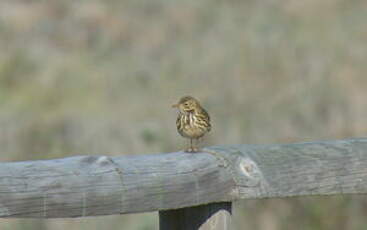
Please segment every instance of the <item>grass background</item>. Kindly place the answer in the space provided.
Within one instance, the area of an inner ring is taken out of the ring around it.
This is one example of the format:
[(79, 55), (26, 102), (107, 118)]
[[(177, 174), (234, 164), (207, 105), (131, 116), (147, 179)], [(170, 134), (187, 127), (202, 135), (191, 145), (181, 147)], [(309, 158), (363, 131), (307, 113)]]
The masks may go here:
[[(129, 0), (120, 1), (76, 0), (51, 1), (31, 0), (1, 0), (0, 8), (0, 161), (11, 161), (44, 159), (84, 154), (145, 154), (175, 151), (187, 144), (175, 131), (176, 112), (169, 107), (184, 95), (193, 95), (200, 99), (210, 113), (213, 121), (213, 128), (204, 145), (250, 143), (283, 143), (365, 136), (367, 129), (367, 76), (367, 2), (362, 0), (289, 0), (203, 1)], [(337, 196), (258, 200), (236, 202), (234, 212), (236, 229), (278, 230), (283, 229), (317, 230), (322, 229), (367, 229), (367, 221), (364, 214), (367, 210), (367, 203), (363, 196)], [(111, 230), (120, 229), (145, 230), (158, 229), (157, 213), (142, 214), (78, 219), (39, 220), (0, 220), (0, 228), (20, 230), (97, 229)]]

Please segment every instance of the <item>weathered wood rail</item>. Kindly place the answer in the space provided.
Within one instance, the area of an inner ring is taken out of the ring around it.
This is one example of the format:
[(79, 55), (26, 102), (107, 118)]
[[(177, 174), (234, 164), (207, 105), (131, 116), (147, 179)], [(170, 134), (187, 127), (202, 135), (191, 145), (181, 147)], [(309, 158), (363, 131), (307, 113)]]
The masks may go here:
[[(231, 210), (231, 202), (240, 199), (250, 199), (294, 196), (367, 193), (367, 138), (343, 140), (289, 144), (216, 146), (204, 149), (201, 153), (186, 153), (182, 152), (119, 157), (99, 156), (79, 156), (61, 159), (20, 162), (0, 162), (0, 217), (27, 218), (53, 218), (76, 217), (160, 211), (161, 229), (228, 229)], [(221, 227), (212, 227), (219, 223)], [(217, 219), (209, 218), (218, 215)]]

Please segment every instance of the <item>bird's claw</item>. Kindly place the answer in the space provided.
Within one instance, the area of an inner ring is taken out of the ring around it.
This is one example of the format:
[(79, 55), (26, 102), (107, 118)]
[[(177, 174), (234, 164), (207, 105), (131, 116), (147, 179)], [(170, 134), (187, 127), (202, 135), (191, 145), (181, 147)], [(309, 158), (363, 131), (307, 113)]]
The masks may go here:
[(200, 150), (199, 149), (195, 147), (191, 147), (187, 149), (186, 148), (185, 152), (190, 153), (196, 153)]
[(193, 152), (193, 148), (190, 147), (190, 148), (183, 150), (188, 153), (192, 153)]

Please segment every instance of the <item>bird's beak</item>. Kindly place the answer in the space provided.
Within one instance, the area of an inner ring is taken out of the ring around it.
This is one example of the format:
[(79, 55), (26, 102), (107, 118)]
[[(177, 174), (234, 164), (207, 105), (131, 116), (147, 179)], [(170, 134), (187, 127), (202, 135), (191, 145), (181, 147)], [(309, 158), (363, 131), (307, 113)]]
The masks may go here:
[(178, 104), (174, 104), (173, 103), (172, 108), (178, 108), (179, 105)]

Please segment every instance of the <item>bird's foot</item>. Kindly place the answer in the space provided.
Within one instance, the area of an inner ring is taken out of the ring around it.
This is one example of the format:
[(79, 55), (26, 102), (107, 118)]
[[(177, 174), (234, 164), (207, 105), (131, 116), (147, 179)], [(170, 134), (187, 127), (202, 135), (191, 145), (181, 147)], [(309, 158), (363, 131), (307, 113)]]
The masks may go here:
[(191, 148), (193, 149), (193, 153), (194, 151), (195, 153), (200, 151), (200, 149), (195, 147)]
[(184, 152), (191, 153), (193, 152), (193, 148), (190, 147), (190, 148), (184, 150)]
[(186, 148), (185, 152), (190, 153), (195, 153), (199, 152), (199, 149), (195, 147), (191, 147), (187, 149)]

